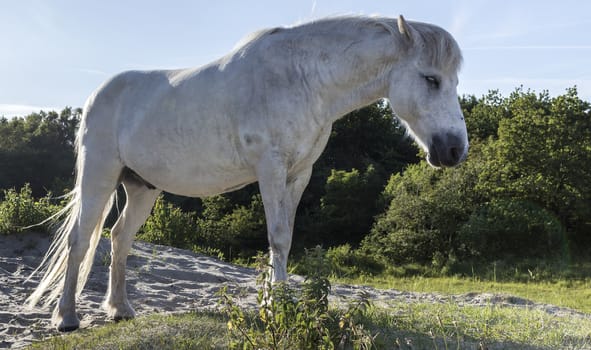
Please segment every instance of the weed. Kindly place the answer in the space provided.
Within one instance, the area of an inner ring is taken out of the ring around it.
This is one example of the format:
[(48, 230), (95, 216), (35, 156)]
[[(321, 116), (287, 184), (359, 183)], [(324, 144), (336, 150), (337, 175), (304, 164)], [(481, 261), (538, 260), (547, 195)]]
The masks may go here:
[[(269, 278), (269, 268), (265, 257), (258, 258), (260, 274), (257, 283), (260, 287), (257, 300), (261, 306), (258, 313), (249, 313), (241, 309), (224, 288), (220, 293), (220, 302), (229, 319), (227, 325), (232, 340), (229, 347), (245, 349), (342, 349), (350, 347), (357, 349), (370, 349), (373, 345), (374, 337), (358, 321), (370, 304), (366, 297), (350, 304), (345, 308), (329, 308), (328, 297), (331, 287), (328, 279), (321, 268), (315, 271), (319, 272), (308, 277), (299, 290), (284, 282), (272, 284)], [(323, 254), (316, 249), (308, 252), (308, 259), (320, 265)]]
[(17, 192), (15, 189), (4, 190), (4, 199), (0, 204), (0, 234), (9, 234), (23, 231), (32, 226), (39, 231), (49, 231), (49, 224), (39, 225), (43, 221), (58, 211), (59, 206), (50, 203), (50, 193), (45, 197), (38, 200), (33, 199), (31, 187), (27, 184)]

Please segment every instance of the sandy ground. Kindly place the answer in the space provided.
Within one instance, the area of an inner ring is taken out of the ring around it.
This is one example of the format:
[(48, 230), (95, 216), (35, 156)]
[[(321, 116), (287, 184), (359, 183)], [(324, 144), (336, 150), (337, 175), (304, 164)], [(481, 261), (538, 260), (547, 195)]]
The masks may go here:
[[(256, 280), (257, 272), (253, 269), (233, 265), (184, 250), (140, 242), (136, 242), (128, 259), (128, 290), (129, 298), (138, 315), (157, 313), (185, 312), (217, 307), (216, 292), (223, 286), (228, 286), (229, 292), (241, 292), (240, 302), (246, 307), (256, 307)], [(26, 279), (39, 263), (49, 244), (47, 236), (33, 233), (6, 236), (0, 236), (0, 348), (22, 348), (34, 340), (58, 334), (50, 325), (51, 310), (27, 310), (21, 305), (37, 284), (37, 279), (25, 283)], [(332, 294), (339, 298), (355, 297), (364, 292), (377, 305), (393, 302), (422, 302), (445, 303), (452, 302), (462, 305), (488, 306), (492, 303), (513, 307), (525, 307), (539, 309), (554, 315), (587, 318), (591, 316), (565, 308), (535, 303), (521, 298), (499, 295), (472, 293), (452, 296), (429, 293), (415, 293), (392, 290), (380, 290), (363, 286), (333, 285)], [(82, 327), (91, 327), (109, 322), (101, 306), (106, 290), (108, 281), (109, 241), (103, 238), (99, 246), (88, 282), (77, 305)], [(291, 276), (294, 282), (303, 281), (300, 276)]]

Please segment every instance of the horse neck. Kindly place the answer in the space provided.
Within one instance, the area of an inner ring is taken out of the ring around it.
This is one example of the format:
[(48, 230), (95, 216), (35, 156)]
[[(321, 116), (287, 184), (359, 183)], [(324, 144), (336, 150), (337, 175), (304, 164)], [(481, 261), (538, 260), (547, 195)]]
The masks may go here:
[(393, 71), (404, 58), (395, 48), (393, 42), (386, 36), (370, 40), (362, 40), (349, 45), (345, 52), (334, 54), (327, 63), (319, 67), (317, 72), (318, 82), (317, 99), (327, 112), (325, 116), (331, 122), (354, 110), (368, 105), (382, 98), (388, 97), (389, 83)]

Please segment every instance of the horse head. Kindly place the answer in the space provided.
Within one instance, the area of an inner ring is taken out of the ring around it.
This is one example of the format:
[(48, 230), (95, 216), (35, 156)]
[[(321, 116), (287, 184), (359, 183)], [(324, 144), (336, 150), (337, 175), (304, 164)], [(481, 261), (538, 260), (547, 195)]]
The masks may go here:
[(401, 59), (393, 70), (390, 81), (389, 98), (395, 113), (403, 122), (420, 146), (428, 153), (427, 160), (434, 167), (457, 165), (466, 158), (468, 149), (468, 140), (466, 126), (457, 95), (458, 73), (462, 58), (459, 46), (449, 33), (436, 26), (415, 22), (407, 23), (401, 15), (398, 19), (399, 40), (401, 49), (406, 51), (406, 59)]

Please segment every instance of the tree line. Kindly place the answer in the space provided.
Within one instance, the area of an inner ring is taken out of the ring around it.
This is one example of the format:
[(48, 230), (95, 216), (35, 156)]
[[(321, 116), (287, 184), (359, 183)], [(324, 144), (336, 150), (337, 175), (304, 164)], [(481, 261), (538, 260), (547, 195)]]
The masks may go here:
[[(298, 209), (291, 255), (301, 256), (304, 249), (320, 245), (327, 248), (335, 268), (344, 274), (382, 271), (406, 264), (434, 267), (443, 271), (460, 269), (463, 264), (511, 259), (567, 259), (588, 255), (591, 247), (591, 117), (590, 104), (579, 97), (576, 88), (571, 88), (558, 97), (517, 89), (506, 98), (495, 90), (482, 97), (464, 96), (460, 99), (468, 129), (471, 146), (467, 161), (455, 169), (433, 169), (422, 160), (424, 156), (413, 143), (386, 103), (380, 102), (349, 114), (335, 123), (326, 149), (314, 167), (314, 172)], [(138, 235), (141, 239), (215, 254), (229, 260), (246, 259), (267, 248), (265, 218), (257, 185), (253, 184), (239, 191), (203, 199), (187, 198), (164, 194), (157, 202), (150, 217)], [(34, 113), (23, 118), (0, 119), (0, 189), (21, 188), (28, 183), (32, 197), (43, 197), (49, 191), (58, 196), (71, 187), (73, 180), (75, 135), (81, 113), (80, 109), (65, 108), (61, 113), (47, 112)]]

